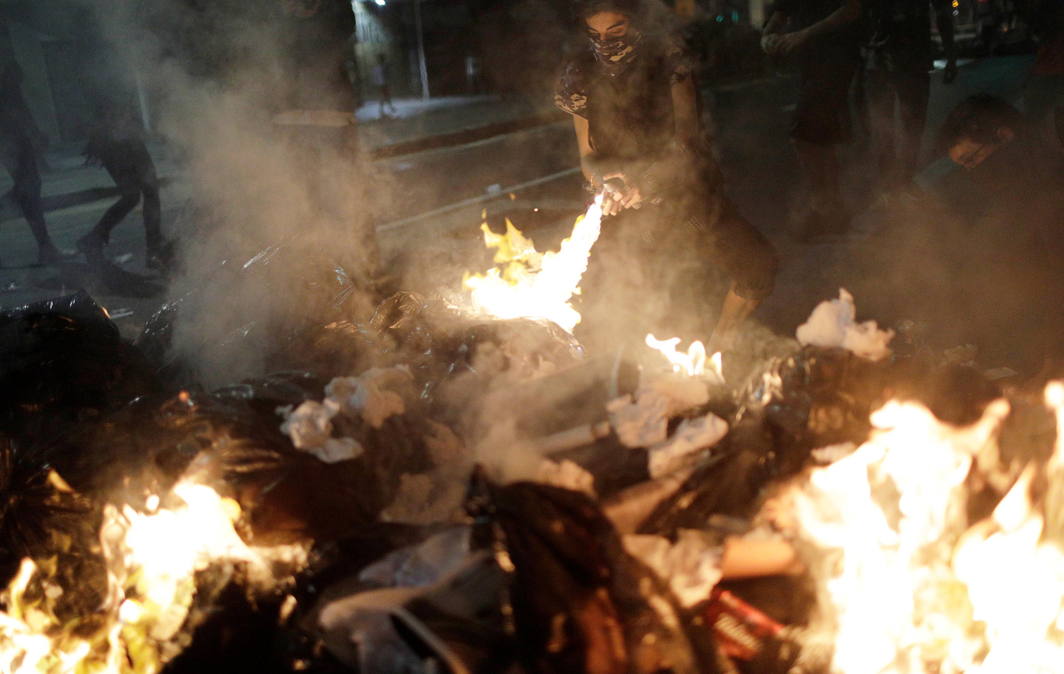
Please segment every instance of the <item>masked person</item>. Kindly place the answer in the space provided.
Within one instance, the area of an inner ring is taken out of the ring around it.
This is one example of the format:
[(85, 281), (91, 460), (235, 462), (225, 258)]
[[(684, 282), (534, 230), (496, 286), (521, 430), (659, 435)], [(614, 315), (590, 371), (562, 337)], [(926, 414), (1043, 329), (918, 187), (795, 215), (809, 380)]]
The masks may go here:
[(710, 141), (703, 124), (698, 88), (684, 48), (671, 34), (654, 30), (646, 7), (637, 0), (585, 0), (577, 4), (576, 16), (588, 42), (563, 68), (554, 103), (572, 116), (582, 169), (590, 191), (603, 194), (602, 233), (593, 250), (582, 290), (585, 317), (582, 340), (595, 342), (600, 334), (640, 341), (650, 329), (682, 334), (685, 319), (694, 321), (689, 327), (705, 335), (711, 267), (719, 266), (731, 280), (710, 340), (710, 349), (731, 347), (736, 329), (773, 289), (777, 265), (776, 253), (768, 240), (740, 215), (723, 193), (722, 176), (712, 156)]
[(849, 119), (848, 92), (859, 65), (859, 33), (856, 25), (861, 13), (861, 0), (777, 0), (763, 32), (762, 48), (771, 58), (796, 61), (799, 68), (799, 95), (791, 127), (791, 137), (810, 191), (808, 214), (797, 231), (800, 238), (813, 238), (824, 234), (839, 233), (847, 229), (849, 219), (842, 202), (840, 186), (840, 166), (835, 147), (850, 140), (851, 127)]

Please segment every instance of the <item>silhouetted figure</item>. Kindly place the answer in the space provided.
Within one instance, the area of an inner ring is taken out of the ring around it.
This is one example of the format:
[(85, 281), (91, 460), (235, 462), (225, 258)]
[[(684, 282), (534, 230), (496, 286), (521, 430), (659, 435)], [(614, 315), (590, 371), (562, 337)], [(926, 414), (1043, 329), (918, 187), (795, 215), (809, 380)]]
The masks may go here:
[[(373, 66), (372, 71), (372, 80), (374, 85), (378, 90), (379, 118), (395, 115), (397, 111), (391, 99), (390, 84), (386, 57), (383, 53), (379, 53), (376, 58), (376, 62)], [(386, 113), (385, 108), (390, 109), (390, 113)]]
[(26, 220), (38, 245), (38, 264), (52, 264), (61, 260), (62, 256), (51, 239), (45, 222), (41, 192), (41, 179), (34, 137), (40, 134), (26, 104), (21, 91), (22, 72), (18, 64), (12, 60), (0, 65), (0, 155), (0, 161), (15, 183), (10, 194)]
[[(710, 340), (710, 348), (730, 348), (737, 328), (773, 289), (777, 265), (776, 253), (770, 242), (742, 216), (724, 194), (723, 179), (702, 121), (699, 93), (689, 56), (675, 35), (656, 30), (656, 22), (647, 17), (651, 3), (638, 0), (585, 0), (576, 7), (579, 29), (587, 38), (587, 46), (566, 64), (555, 95), (555, 105), (571, 114), (583, 171), (591, 191), (603, 193), (602, 234), (593, 251), (583, 295), (593, 304), (592, 322), (597, 318), (616, 336), (651, 329), (674, 329), (680, 320), (707, 317), (708, 270), (719, 266), (731, 281)], [(632, 319), (643, 314), (649, 326)]]
[(889, 193), (909, 186), (916, 172), (925, 126), (930, 90), (930, 71), (933, 65), (933, 47), (930, 29), (930, 7), (934, 6), (936, 22), (947, 60), (943, 81), (948, 84), (955, 79), (957, 70), (951, 0), (864, 0), (867, 37), (865, 44), (865, 87), (872, 141), (882, 187)]
[(102, 258), (103, 248), (109, 241), (111, 231), (143, 200), (143, 220), (145, 231), (145, 261), (149, 268), (160, 268), (167, 265), (169, 254), (169, 248), (163, 238), (161, 230), (161, 205), (156, 167), (146, 146), (143, 127), (131, 107), (111, 102), (101, 103), (85, 152), (87, 163), (98, 163), (105, 168), (119, 189), (120, 197), (103, 215), (93, 229), (77, 241), (77, 248), (92, 262)]
[(1024, 98), (1025, 112), (1030, 123), (1041, 136), (1059, 147), (1064, 145), (1064, 3), (1059, 0), (1041, 0), (1036, 3), (1027, 19), (1039, 42), (1039, 48), (1025, 88)]
[(791, 137), (803, 171), (811, 191), (807, 216), (797, 231), (802, 239), (846, 230), (849, 219), (842, 202), (840, 187), (840, 166), (835, 147), (849, 140), (851, 133), (848, 100), (849, 89), (859, 65), (859, 33), (856, 22), (861, 12), (861, 0), (777, 0), (763, 33), (762, 48), (771, 58), (796, 60), (800, 70), (800, 90), (791, 130)]

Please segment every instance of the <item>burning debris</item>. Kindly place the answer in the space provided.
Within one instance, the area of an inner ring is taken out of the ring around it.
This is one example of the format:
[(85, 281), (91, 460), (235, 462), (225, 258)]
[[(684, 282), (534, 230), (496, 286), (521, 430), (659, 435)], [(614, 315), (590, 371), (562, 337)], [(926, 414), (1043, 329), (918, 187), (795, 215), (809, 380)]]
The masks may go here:
[[(978, 372), (920, 352), (890, 351), (891, 334), (856, 319), (850, 295), (818, 307), (787, 354), (725, 378), (719, 354), (648, 335), (645, 352), (589, 356), (568, 332), (578, 319), (568, 302), (578, 283), (598, 224), (594, 206), (560, 254), (535, 254), (515, 230), (495, 241), (503, 262), (524, 269), (472, 283), (476, 316), (412, 293), (397, 293), (360, 319), (346, 300), (314, 303), (318, 315), (280, 333), (265, 362), (279, 373), (206, 391), (165, 344), (181, 314), (180, 300), (151, 321), (137, 348), (123, 342), (106, 316), (85, 295), (3, 314), (2, 527), (6, 590), (0, 615), (0, 670), (20, 672), (285, 671), (556, 672), (871, 671), (1049, 671), (1062, 655), (1062, 492), (1064, 384), (1052, 383), (1036, 402), (1020, 391), (1007, 396)], [(782, 584), (768, 600), (743, 578), (767, 576)], [(1000, 568), (1012, 567), (1022, 580), (1002, 591)], [(476, 295), (489, 284), (501, 288), (501, 306)], [(515, 299), (546, 296), (514, 310)]]

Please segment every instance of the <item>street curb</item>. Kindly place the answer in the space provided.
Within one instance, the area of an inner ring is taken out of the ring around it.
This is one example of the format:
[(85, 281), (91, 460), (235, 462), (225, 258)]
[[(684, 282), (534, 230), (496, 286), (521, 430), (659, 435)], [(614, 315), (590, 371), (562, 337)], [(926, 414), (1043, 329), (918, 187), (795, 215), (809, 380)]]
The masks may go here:
[(559, 110), (551, 110), (522, 118), (463, 129), (458, 131), (432, 135), (379, 147), (369, 151), (370, 159), (377, 160), (411, 154), (439, 148), (462, 145), (497, 136), (565, 121), (568, 116)]

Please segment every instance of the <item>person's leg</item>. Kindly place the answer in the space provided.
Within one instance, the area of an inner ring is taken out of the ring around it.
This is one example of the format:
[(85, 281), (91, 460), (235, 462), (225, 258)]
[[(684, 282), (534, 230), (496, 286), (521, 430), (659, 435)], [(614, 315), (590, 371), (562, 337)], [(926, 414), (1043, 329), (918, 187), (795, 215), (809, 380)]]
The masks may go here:
[(911, 73), (897, 73), (896, 78), (896, 87), (901, 130), (898, 145), (898, 173), (899, 185), (905, 186), (910, 184), (918, 169), (926, 121), (930, 90), (930, 75), (924, 71)]
[(725, 199), (715, 224), (707, 229), (705, 257), (723, 267), (731, 278), (732, 282), (722, 304), (718, 319), (706, 347), (711, 353), (732, 348), (739, 328), (773, 289), (779, 264), (778, 254), (769, 240), (747, 220), (741, 214), (733, 203)]
[(140, 194), (143, 196), (143, 221), (145, 229), (145, 237), (147, 257), (157, 256), (162, 253), (163, 239), (161, 229), (161, 204), (157, 174), (154, 163), (146, 147), (143, 142), (137, 142), (131, 149), (132, 156)]
[(27, 223), (38, 245), (40, 263), (49, 263), (58, 261), (61, 256), (51, 239), (46, 225), (41, 194), (41, 179), (37, 166), (36, 158), (30, 141), (14, 141), (0, 153), (4, 167), (10, 174), (14, 183), (11, 194)]
[(842, 231), (847, 223), (840, 188), (841, 178), (836, 146), (850, 138), (851, 129), (848, 98), (849, 88), (856, 70), (856, 62), (826, 62), (810, 59), (803, 67), (799, 96), (791, 131), (792, 140), (810, 192), (808, 217), (798, 233), (801, 237), (812, 236), (829, 231)]
[(104, 166), (120, 191), (120, 198), (108, 208), (91, 231), (77, 241), (77, 249), (90, 258), (102, 254), (102, 249), (109, 241), (111, 232), (139, 203), (141, 190), (128, 155), (116, 151), (103, 158)]
[(867, 73), (868, 83), (868, 113), (872, 152), (879, 173), (878, 178), (881, 185), (891, 185), (897, 171), (898, 157), (898, 143), (896, 143), (896, 118), (895, 114), (897, 95), (894, 78), (888, 73), (882, 70), (872, 70)]
[(809, 188), (809, 207), (810, 217), (803, 230), (798, 233), (802, 236), (812, 236), (832, 228), (827, 225), (828, 220), (844, 210), (840, 187), (840, 174), (841, 170), (834, 145), (815, 143), (795, 138), (793, 142), (798, 159)]

